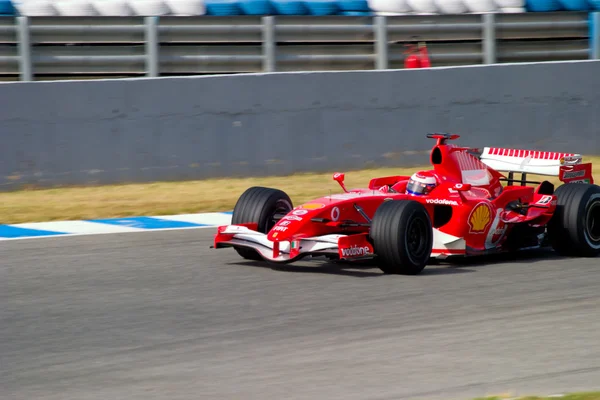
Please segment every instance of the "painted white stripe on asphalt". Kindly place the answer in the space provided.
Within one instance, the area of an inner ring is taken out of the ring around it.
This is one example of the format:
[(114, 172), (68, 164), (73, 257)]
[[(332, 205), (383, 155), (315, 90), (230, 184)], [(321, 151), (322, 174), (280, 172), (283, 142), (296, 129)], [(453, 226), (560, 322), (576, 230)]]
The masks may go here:
[(209, 225), (225, 225), (230, 224), (231, 220), (231, 215), (222, 213), (206, 213), (202, 214), (186, 214), (166, 216), (154, 216), (151, 218), (155, 218), (167, 220), (193, 223)]
[(85, 221), (57, 221), (53, 222), (25, 223), (10, 225), (12, 226), (29, 229), (33, 229), (81, 234), (87, 233), (91, 234), (96, 233), (109, 233), (132, 232), (136, 232), (143, 231), (144, 229), (122, 226), (107, 224)]
[(214, 229), (217, 227), (211, 226), (199, 226), (195, 227), (174, 228), (156, 229), (142, 229), (127, 231), (121, 231), (117, 232), (113, 231), (105, 232), (74, 233), (67, 233), (58, 235), (36, 236), (10, 237), (12, 238), (0, 237), (0, 242), (6, 241), (25, 240), (33, 240), (40, 239), (45, 240), (58, 239), (72, 237), (89, 236), (110, 234), (123, 233), (158, 233), (168, 231), (186, 230), (209, 229)]

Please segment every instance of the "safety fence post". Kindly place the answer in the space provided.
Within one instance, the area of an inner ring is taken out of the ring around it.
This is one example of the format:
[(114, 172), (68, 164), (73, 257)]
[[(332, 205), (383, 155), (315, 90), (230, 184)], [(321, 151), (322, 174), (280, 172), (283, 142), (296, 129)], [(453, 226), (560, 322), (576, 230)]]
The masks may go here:
[(495, 24), (496, 16), (492, 13), (482, 15), (483, 29), (483, 64), (494, 64), (497, 62), (496, 45), (496, 28)]
[(375, 68), (380, 70), (381, 69), (388, 69), (389, 65), (388, 49), (387, 28), (387, 20), (386, 16), (375, 16), (374, 18), (375, 52)]
[(275, 16), (264, 16), (262, 19), (262, 38), (263, 72), (276, 72), (276, 53), (275, 24)]
[(148, 16), (144, 18), (145, 26), (145, 35), (146, 57), (146, 76), (153, 77), (159, 76), (159, 51), (158, 28), (159, 16)]
[(26, 16), (19, 16), (17, 19), (17, 29), (18, 51), (19, 61), (20, 81), (32, 81), (33, 74), (32, 73), (32, 66), (31, 45), (29, 25), (29, 18)]

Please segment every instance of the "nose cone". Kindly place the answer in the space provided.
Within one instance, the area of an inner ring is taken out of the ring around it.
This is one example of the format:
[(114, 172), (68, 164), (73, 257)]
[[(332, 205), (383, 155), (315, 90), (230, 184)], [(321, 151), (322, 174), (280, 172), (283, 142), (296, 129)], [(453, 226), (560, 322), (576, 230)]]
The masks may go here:
[(305, 220), (304, 216), (294, 215), (292, 211), (287, 215), (277, 222), (267, 235), (268, 240), (273, 241), (286, 241), (291, 235), (299, 230)]
[(297, 233), (302, 229), (306, 230), (307, 224), (311, 222), (311, 218), (315, 217), (318, 214), (324, 209), (325, 205), (320, 203), (308, 203), (300, 206), (291, 211), (279, 221), (275, 225), (270, 231), (267, 236), (268, 240), (273, 241), (289, 241), (293, 235)]

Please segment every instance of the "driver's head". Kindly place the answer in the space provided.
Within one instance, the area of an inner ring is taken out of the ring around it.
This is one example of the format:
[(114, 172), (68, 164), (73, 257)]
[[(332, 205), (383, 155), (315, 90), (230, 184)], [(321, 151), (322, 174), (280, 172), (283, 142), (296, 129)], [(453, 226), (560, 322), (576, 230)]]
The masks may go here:
[(437, 181), (435, 177), (432, 172), (426, 171), (419, 171), (411, 176), (406, 188), (406, 193), (413, 195), (423, 195), (427, 194), (433, 190), (437, 186)]

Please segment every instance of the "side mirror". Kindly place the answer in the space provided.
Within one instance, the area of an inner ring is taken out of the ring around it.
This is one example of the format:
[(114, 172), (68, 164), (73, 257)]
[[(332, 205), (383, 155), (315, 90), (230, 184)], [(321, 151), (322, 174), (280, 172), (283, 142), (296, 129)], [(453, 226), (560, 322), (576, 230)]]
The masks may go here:
[(343, 173), (334, 173), (333, 176), (333, 180), (337, 181), (340, 185), (343, 190), (347, 193), (348, 192), (344, 184), (345, 174)]
[(453, 186), (454, 191), (455, 190), (460, 191), (469, 191), (471, 188), (471, 184), (459, 183), (458, 183)]

